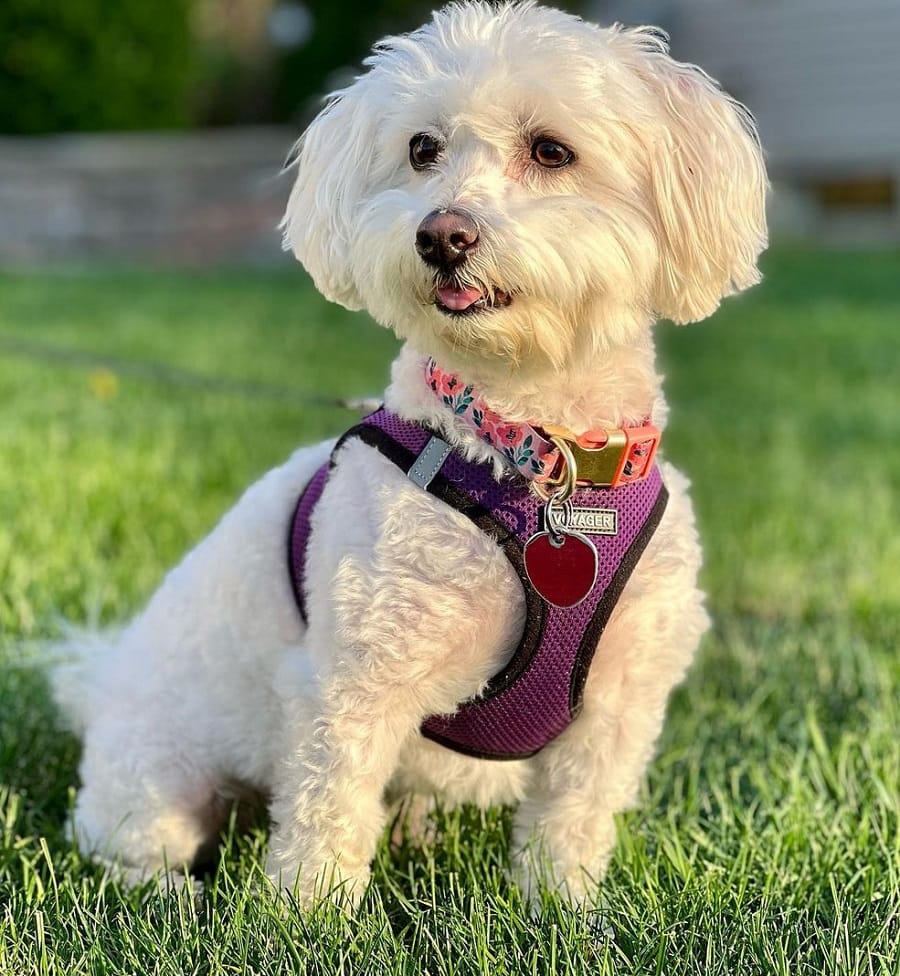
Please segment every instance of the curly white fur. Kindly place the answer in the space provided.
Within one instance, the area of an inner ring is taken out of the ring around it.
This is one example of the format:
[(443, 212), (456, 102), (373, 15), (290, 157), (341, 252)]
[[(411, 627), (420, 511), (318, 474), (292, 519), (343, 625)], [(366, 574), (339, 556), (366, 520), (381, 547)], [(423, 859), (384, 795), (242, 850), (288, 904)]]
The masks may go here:
[[(588, 681), (583, 713), (565, 733), (530, 760), (496, 762), (464, 757), (420, 737), (420, 721), (477, 693), (511, 654), (524, 624), (521, 586), (502, 552), (468, 520), (410, 483), (393, 464), (360, 442), (344, 447), (317, 510), (309, 549), (309, 629), (300, 621), (285, 568), (285, 532), (297, 497), (332, 445), (306, 448), (260, 481), (165, 581), (144, 612), (101, 653), (94, 651), (55, 675), (57, 694), (85, 738), (73, 831), (84, 848), (143, 872), (190, 864), (220, 824), (231, 784), (243, 783), (270, 797), (273, 826), (268, 872), (310, 903), (322, 885), (338, 882), (351, 900), (361, 894), (390, 799), (411, 793), (476, 804), (517, 803), (514, 869), (530, 890), (536, 865), (573, 899), (592, 898), (614, 843), (614, 814), (631, 803), (662, 724), (667, 697), (687, 667), (708, 621), (696, 583), (700, 554), (685, 479), (663, 463), (671, 503), (601, 638)], [(285, 238), (328, 298), (369, 313), (406, 340), (385, 399), (395, 411), (438, 428), (465, 454), (501, 465), (500, 459), (443, 408), (421, 381), (426, 354), (478, 385), (490, 405), (509, 420), (561, 424), (577, 431), (666, 416), (650, 333), (657, 316), (685, 322), (709, 316), (724, 296), (757, 282), (756, 258), (765, 244), (763, 160), (751, 117), (699, 69), (671, 60), (662, 34), (651, 29), (601, 28), (530, 2), (500, 7), (472, 1), (447, 7), (419, 31), (378, 44), (364, 75), (331, 99), (298, 144), (298, 170), (284, 222)], [(416, 229), (436, 209), (455, 209), (476, 220), (480, 241), (459, 272), (460, 284), (511, 296), (511, 305), (452, 317), (435, 305), (435, 273), (415, 252)], [(570, 166), (547, 170), (531, 157), (538, 138), (557, 141), (575, 152)], [(433, 165), (415, 171), (408, 160), (410, 138), (424, 131), (443, 146)]]

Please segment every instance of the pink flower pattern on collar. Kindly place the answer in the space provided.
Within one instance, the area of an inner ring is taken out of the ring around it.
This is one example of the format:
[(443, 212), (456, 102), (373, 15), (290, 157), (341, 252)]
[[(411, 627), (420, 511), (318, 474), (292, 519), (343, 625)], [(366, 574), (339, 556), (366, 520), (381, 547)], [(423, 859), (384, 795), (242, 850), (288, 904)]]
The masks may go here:
[(505, 421), (500, 415), (487, 406), (470, 384), (466, 384), (455, 374), (442, 370), (432, 358), (426, 363), (426, 381), (432, 390), (453, 413), (465, 421), (481, 439), (499, 451), (521, 474), (530, 479), (541, 479), (556, 460), (556, 449), (552, 443), (540, 434), (530, 424), (516, 424)]

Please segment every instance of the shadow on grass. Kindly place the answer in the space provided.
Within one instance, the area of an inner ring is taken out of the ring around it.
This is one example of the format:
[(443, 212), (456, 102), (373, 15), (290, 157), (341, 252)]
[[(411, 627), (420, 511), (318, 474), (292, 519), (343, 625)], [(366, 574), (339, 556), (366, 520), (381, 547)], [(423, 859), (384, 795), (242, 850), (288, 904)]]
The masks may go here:
[(0, 767), (3, 771), (2, 785), (20, 796), (23, 831), (63, 843), (63, 826), (69, 804), (70, 789), (76, 781), (80, 746), (76, 739), (65, 730), (51, 700), (47, 679), (38, 667), (6, 663), (0, 664)]

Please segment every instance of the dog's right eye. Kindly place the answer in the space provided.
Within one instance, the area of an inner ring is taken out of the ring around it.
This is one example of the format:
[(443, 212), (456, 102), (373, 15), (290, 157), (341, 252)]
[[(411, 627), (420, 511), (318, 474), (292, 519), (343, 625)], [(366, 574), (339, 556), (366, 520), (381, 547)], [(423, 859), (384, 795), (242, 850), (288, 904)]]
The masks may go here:
[(442, 151), (443, 147), (439, 140), (427, 133), (419, 133), (412, 137), (409, 144), (409, 157), (412, 167), (417, 170), (423, 169), (436, 161)]

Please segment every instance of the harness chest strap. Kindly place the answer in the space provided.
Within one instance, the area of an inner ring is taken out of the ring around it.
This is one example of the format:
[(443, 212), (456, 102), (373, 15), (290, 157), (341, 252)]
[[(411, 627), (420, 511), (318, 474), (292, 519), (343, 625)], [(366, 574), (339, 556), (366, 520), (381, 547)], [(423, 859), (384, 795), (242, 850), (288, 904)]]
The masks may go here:
[(330, 462), (318, 470), (298, 502), (290, 529), (289, 564), (295, 595), (305, 620), (306, 559), (311, 517), (341, 444), (355, 437), (374, 447), (404, 471), (412, 481), (464, 514), (501, 547), (522, 582), (527, 619), (521, 640), (507, 665), (490, 680), (480, 696), (461, 704), (453, 714), (431, 716), (422, 723), (422, 735), (462, 753), (482, 758), (513, 759), (531, 756), (563, 731), (581, 710), (584, 686), (595, 648), (621, 592), (663, 515), (668, 495), (656, 465), (645, 479), (616, 488), (580, 488), (570, 499), (579, 510), (597, 509), (599, 523), (616, 525), (617, 534), (592, 536), (599, 554), (597, 583), (582, 603), (565, 609), (546, 603), (529, 584), (522, 557), (525, 542), (544, 527), (538, 523), (543, 506), (520, 477), (496, 481), (490, 465), (468, 462), (433, 433), (382, 408), (346, 433), (337, 446)]

